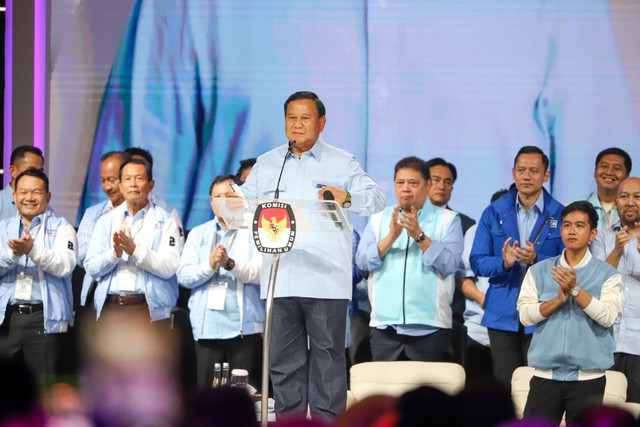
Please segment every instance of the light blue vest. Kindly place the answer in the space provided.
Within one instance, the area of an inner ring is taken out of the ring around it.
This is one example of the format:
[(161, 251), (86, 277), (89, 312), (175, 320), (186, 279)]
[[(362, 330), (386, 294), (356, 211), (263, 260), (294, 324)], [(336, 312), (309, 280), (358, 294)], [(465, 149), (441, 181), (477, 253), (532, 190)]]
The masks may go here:
[[(609, 369), (613, 364), (614, 339), (613, 328), (600, 325), (582, 310), (573, 298), (569, 298), (565, 304), (547, 319), (537, 323), (528, 354), (529, 365), (542, 370), (552, 370), (552, 379), (559, 381), (578, 381), (578, 371), (599, 370)], [(594, 298), (599, 299), (603, 283), (618, 272), (611, 266), (593, 257), (583, 268), (575, 268), (577, 275), (576, 282)], [(558, 285), (550, 275), (551, 267), (559, 264), (561, 255), (534, 264), (530, 269), (538, 290), (539, 301), (543, 302), (555, 298), (558, 293)]]
[[(37, 283), (40, 287), (44, 309), (45, 329), (46, 333), (66, 333), (73, 316), (73, 301), (71, 280), (72, 272), (63, 277), (58, 277), (41, 269), (37, 269), (39, 275)], [(43, 239), (44, 247), (49, 250), (53, 249), (59, 227), (72, 227), (64, 218), (56, 216), (49, 207), (43, 217), (42, 227), (44, 227), (43, 236), (39, 234), (33, 237), (38, 240)], [(0, 325), (4, 321), (8, 304), (15, 287), (16, 277), (20, 269), (14, 266), (0, 277)], [(0, 226), (0, 234), (3, 242), (19, 237), (20, 217), (17, 215), (5, 221)]]
[[(369, 292), (372, 304), (371, 326), (407, 324), (427, 325), (440, 328), (451, 328), (452, 324), (451, 303), (455, 285), (455, 275), (442, 276), (431, 267), (424, 264), (422, 260), (423, 252), (404, 229), (384, 258), (380, 266), (369, 278)], [(433, 205), (427, 200), (417, 216), (423, 232), (434, 241), (441, 241), (448, 231), (457, 214), (453, 211)], [(378, 241), (388, 233), (393, 207), (386, 207), (383, 212), (373, 215), (371, 221)]]

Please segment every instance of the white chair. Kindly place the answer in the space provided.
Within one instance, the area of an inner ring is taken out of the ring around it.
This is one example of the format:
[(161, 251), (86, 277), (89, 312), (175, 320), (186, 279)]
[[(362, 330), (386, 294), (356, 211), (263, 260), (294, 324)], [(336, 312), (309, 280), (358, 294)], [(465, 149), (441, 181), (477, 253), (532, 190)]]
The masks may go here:
[[(605, 372), (606, 382), (603, 403), (609, 405), (622, 407), (637, 417), (636, 411), (640, 412), (640, 408), (637, 408), (632, 404), (626, 402), (627, 379), (623, 373), (608, 370)], [(511, 388), (511, 394), (515, 412), (517, 418), (522, 418), (529, 391), (530, 380), (533, 376), (534, 371), (533, 367), (524, 366), (516, 369), (512, 375)]]
[(350, 395), (347, 400), (351, 403), (363, 399), (368, 396), (376, 394), (399, 396), (408, 391), (424, 385), (433, 387), (451, 395), (456, 394), (464, 388), (466, 378), (464, 368), (460, 365), (455, 363), (441, 362), (395, 361), (382, 361), (380, 362), (369, 362), (352, 365), (350, 372)]

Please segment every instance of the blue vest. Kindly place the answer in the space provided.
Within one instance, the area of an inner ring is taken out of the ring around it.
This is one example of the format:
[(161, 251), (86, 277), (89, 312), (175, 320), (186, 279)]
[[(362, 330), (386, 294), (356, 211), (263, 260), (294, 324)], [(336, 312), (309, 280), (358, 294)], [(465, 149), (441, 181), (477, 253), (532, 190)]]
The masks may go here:
[[(578, 381), (578, 371), (597, 370), (606, 370), (613, 365), (614, 338), (612, 327), (604, 327), (587, 315), (580, 307), (573, 298), (569, 298), (560, 308), (548, 318), (537, 323), (528, 355), (529, 365), (542, 370), (552, 370), (553, 379), (559, 381)], [(594, 298), (600, 299), (603, 283), (618, 272), (611, 266), (593, 257), (584, 267), (574, 269), (577, 274), (576, 282)], [(550, 275), (551, 267), (559, 264), (561, 255), (534, 264), (530, 269), (538, 289), (539, 301), (543, 302), (555, 298), (558, 294), (558, 285)]]
[[(424, 265), (422, 260), (423, 252), (404, 229), (383, 259), (381, 265), (369, 278), (369, 293), (372, 303), (371, 326), (406, 324), (417, 324), (450, 329), (452, 325), (451, 303), (455, 284), (455, 275), (443, 276), (437, 273), (432, 267)], [(418, 219), (423, 232), (435, 241), (441, 241), (448, 231), (457, 214), (453, 211), (433, 205), (427, 200), (418, 214)], [(371, 217), (372, 228), (375, 232), (378, 241), (388, 233), (393, 206)]]

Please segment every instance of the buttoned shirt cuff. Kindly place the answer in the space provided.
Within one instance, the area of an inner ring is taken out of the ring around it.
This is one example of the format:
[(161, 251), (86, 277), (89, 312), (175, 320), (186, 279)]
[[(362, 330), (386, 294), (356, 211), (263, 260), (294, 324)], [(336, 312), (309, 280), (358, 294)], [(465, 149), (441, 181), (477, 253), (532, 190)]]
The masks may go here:
[(435, 261), (445, 248), (445, 244), (439, 241), (432, 240), (430, 245), (427, 249), (422, 256), (423, 263), (428, 266), (433, 266)]

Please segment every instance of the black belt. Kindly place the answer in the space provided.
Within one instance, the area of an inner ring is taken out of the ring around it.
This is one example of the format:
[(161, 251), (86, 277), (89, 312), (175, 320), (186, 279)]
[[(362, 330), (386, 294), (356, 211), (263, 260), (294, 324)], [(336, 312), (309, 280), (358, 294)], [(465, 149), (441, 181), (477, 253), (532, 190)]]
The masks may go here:
[(107, 303), (121, 306), (134, 305), (146, 304), (147, 302), (144, 294), (134, 294), (130, 295), (126, 294), (121, 294), (117, 295), (107, 295)]
[(41, 303), (39, 304), (17, 304), (8, 306), (8, 310), (11, 312), (16, 312), (20, 314), (31, 314), (37, 312), (43, 312), (43, 304)]

